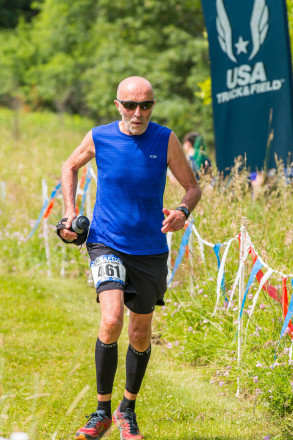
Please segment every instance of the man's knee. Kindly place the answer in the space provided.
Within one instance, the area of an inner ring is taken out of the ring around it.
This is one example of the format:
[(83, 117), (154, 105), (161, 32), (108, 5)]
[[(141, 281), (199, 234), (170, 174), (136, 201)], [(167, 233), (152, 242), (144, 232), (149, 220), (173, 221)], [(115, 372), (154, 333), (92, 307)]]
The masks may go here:
[(150, 341), (151, 337), (151, 327), (149, 326), (144, 325), (138, 326), (140, 325), (135, 325), (129, 329), (129, 336), (130, 342), (133, 347), (137, 349), (140, 349), (140, 351), (144, 351), (145, 347), (148, 348), (149, 346)]
[(102, 342), (107, 343), (111, 343), (115, 341), (119, 338), (123, 325), (123, 317), (119, 316), (104, 316), (106, 317), (102, 317), (102, 321), (100, 329), (100, 335), (99, 335)]
[(122, 329), (123, 323), (123, 317), (119, 316), (107, 316), (102, 318), (103, 324), (105, 327), (109, 329), (109, 331), (118, 331)]
[(145, 315), (141, 315), (131, 312), (130, 317), (129, 326), (128, 330), (130, 343), (137, 351), (145, 351), (149, 347), (151, 339), (151, 334), (152, 314)]

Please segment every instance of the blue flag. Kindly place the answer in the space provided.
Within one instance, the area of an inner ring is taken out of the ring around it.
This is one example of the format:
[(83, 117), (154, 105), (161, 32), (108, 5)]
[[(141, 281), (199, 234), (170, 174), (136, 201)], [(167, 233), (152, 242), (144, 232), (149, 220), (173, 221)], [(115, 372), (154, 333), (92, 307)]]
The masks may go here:
[[(218, 265), (218, 271), (220, 268), (221, 262), (219, 252), (220, 254), (220, 249), (222, 245), (221, 243), (218, 243), (214, 245), (213, 249), (215, 253), (217, 259)], [(225, 274), (224, 272), (223, 277), (221, 283), (221, 289), (224, 293), (225, 294)], [(225, 300), (227, 301), (227, 299), (225, 295)]]
[(240, 311), (239, 319), (241, 319), (241, 318), (246, 300), (247, 295), (251, 285), (253, 282), (256, 276), (259, 271), (263, 266), (263, 265), (258, 258), (253, 266), (248, 282), (243, 299)]
[(188, 226), (183, 236), (175, 263), (171, 277), (168, 284), (168, 287), (171, 286), (174, 276), (183, 258), (185, 250), (191, 235), (193, 228), (193, 221), (191, 221), (188, 225)]
[[(280, 339), (281, 339), (285, 332), (292, 317), (293, 313), (293, 294), (292, 294), (289, 307), (285, 318), (283, 326), (281, 332)], [(293, 279), (291, 279), (291, 284), (293, 289)]]
[(240, 155), (246, 158), (247, 165), (253, 171), (264, 168), (275, 168), (275, 154), (287, 164), (288, 156), (293, 150), (293, 106), (291, 53), (289, 40), (286, 5), (286, 0), (247, 0), (243, 1), (227, 0), (202, 0), (203, 10), (208, 33), (211, 67), (216, 156), (218, 169), (222, 171), (234, 165), (234, 158)]

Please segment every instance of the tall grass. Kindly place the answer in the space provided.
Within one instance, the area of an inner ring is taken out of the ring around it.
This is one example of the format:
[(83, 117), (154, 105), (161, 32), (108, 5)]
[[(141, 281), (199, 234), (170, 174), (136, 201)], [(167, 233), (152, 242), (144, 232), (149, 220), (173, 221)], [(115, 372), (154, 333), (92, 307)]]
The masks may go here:
[[(0, 181), (5, 182), (6, 192), (6, 197), (0, 194), (1, 206), (1, 214), (0, 221), (1, 229), (0, 236), (3, 244), (0, 250), (1, 270), (15, 273), (24, 270), (32, 274), (36, 271), (40, 274), (46, 274), (46, 266), (42, 225), (37, 230), (30, 240), (26, 240), (39, 214), (43, 203), (42, 196), (42, 178), (47, 182), (49, 195), (60, 179), (62, 164), (81, 141), (84, 136), (94, 125), (93, 121), (82, 119), (78, 116), (70, 116), (64, 115), (62, 119), (50, 113), (20, 113), (18, 138), (14, 136), (14, 114), (4, 108), (0, 112), (0, 125), (1, 143), (0, 158), (2, 165), (0, 172)], [(63, 207), (61, 199), (57, 199), (49, 221), (49, 240), (51, 249), (53, 274), (60, 272), (61, 251), (62, 247), (60, 242), (56, 238), (54, 226), (63, 214)], [(66, 247), (66, 254), (70, 255), (67, 260), (67, 274), (71, 276), (78, 275), (88, 266), (85, 260), (85, 250), (79, 252), (77, 248), (69, 251)], [(75, 258), (80, 264), (75, 264)], [(78, 268), (76, 273), (74, 267)]]
[[(191, 362), (196, 366), (205, 366), (205, 374), (212, 384), (220, 389), (236, 391), (238, 377), (240, 379), (242, 396), (249, 396), (271, 409), (273, 413), (285, 418), (286, 423), (292, 424), (291, 414), (293, 410), (292, 391), (292, 377), (293, 369), (289, 362), (290, 337), (286, 335), (278, 346), (282, 326), (284, 321), (282, 307), (265, 292), (261, 292), (257, 306), (244, 337), (241, 366), (237, 365), (237, 323), (239, 312), (237, 296), (231, 309), (227, 312), (223, 295), (217, 314), (213, 316), (216, 299), (217, 261), (212, 248), (205, 247), (207, 266), (204, 267), (196, 241), (192, 266), (184, 259), (169, 293), (168, 303), (157, 322), (158, 333), (166, 340), (174, 355)], [(241, 162), (236, 161), (233, 172), (225, 181), (218, 177), (202, 176), (201, 182), (203, 197), (195, 213), (195, 225), (202, 237), (212, 243), (222, 243), (235, 236), (240, 232), (241, 221), (244, 221), (253, 243), (263, 260), (268, 266), (287, 274), (293, 273), (292, 260), (292, 226), (291, 222), (292, 198), (292, 183), (285, 178), (283, 164), (277, 161), (275, 175), (264, 180), (264, 184), (256, 188), (250, 186), (246, 170), (241, 168)], [(225, 271), (226, 294), (228, 298), (239, 265), (239, 244), (236, 239), (228, 254)], [(244, 312), (244, 330), (247, 323), (247, 317), (259, 283), (255, 282), (249, 293)], [(282, 277), (274, 273), (269, 282), (277, 289), (280, 296), (282, 292)], [(252, 259), (248, 258), (245, 270), (245, 286), (252, 268)], [(288, 277), (289, 301), (292, 289)], [(179, 243), (174, 248), (173, 259), (175, 259)], [(194, 289), (189, 286), (191, 277)], [(285, 428), (285, 436), (289, 435)]]

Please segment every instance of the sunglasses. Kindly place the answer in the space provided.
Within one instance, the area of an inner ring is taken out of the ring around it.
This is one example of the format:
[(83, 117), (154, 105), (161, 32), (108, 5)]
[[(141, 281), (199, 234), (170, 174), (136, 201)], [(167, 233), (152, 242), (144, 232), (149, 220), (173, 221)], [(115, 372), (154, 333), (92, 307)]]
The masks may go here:
[(154, 103), (154, 100), (150, 101), (137, 102), (133, 101), (124, 101), (117, 99), (117, 101), (121, 103), (125, 109), (130, 110), (134, 110), (139, 106), (141, 110), (146, 110), (151, 109)]

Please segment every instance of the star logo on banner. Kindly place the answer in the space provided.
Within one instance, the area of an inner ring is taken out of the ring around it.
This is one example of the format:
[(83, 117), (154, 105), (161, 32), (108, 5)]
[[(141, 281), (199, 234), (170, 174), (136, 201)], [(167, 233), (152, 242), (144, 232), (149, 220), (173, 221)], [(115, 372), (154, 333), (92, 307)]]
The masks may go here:
[(247, 54), (247, 46), (249, 43), (249, 41), (244, 41), (242, 37), (243, 36), (241, 36), (238, 41), (235, 45), (237, 49), (237, 55), (243, 53)]
[[(250, 26), (252, 41), (251, 40), (252, 50), (248, 59), (252, 60), (259, 51), (265, 40), (269, 29), (269, 9), (266, 3), (266, 0), (254, 0), (253, 8), (250, 22)], [(218, 40), (221, 48), (227, 55), (229, 59), (235, 63), (238, 63), (233, 50), (232, 34), (233, 35), (231, 24), (226, 10), (224, 4), (224, 0), (214, 0), (216, 3), (217, 14), (216, 25), (218, 36)], [(251, 41), (245, 41), (242, 36), (240, 36), (237, 43), (234, 43), (237, 49), (237, 55), (242, 54), (248, 54), (247, 46)]]

